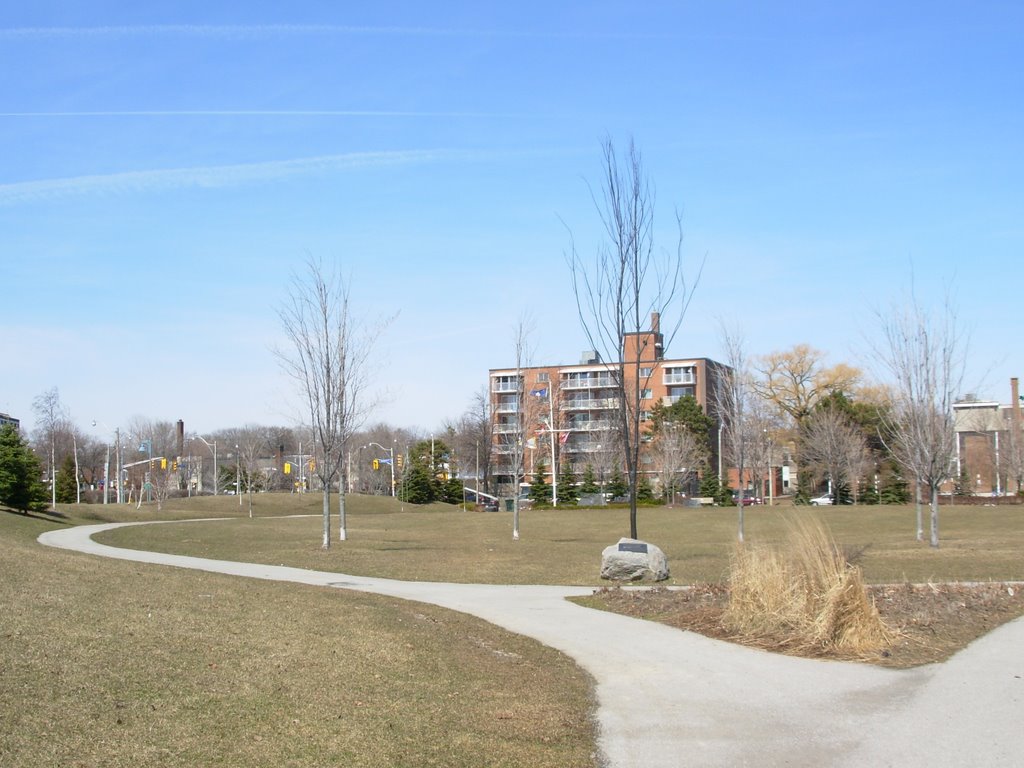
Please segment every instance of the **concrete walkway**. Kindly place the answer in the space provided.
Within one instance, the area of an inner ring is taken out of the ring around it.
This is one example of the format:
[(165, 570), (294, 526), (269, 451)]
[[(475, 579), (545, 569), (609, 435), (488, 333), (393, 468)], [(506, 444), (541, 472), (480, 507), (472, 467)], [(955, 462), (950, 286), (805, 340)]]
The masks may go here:
[(748, 649), (657, 624), (576, 606), (563, 598), (592, 593), (588, 587), (474, 585), (399, 581), (121, 549), (95, 543), (90, 536), (121, 524), (107, 524), (52, 531), (39, 536), (42, 544), (108, 557), (254, 578), (345, 588), (434, 604), (470, 614), (565, 652), (597, 680), (599, 749), (609, 767), (750, 766), (1024, 766), (1024, 619), (1008, 624), (984, 637), (946, 663), (909, 671), (885, 670), (864, 665), (801, 659)]

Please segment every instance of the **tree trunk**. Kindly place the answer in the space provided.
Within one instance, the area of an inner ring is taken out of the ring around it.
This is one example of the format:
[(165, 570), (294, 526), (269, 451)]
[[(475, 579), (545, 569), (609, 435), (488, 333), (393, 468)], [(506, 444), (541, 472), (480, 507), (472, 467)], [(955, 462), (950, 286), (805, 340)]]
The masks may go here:
[(339, 540), (343, 541), (347, 540), (346, 513), (346, 502), (344, 490), (344, 479), (341, 484), (342, 486), (342, 490), (339, 491)]
[(330, 548), (330, 490), (326, 483), (323, 492), (323, 526), (322, 549), (326, 550)]
[(931, 488), (931, 535), (930, 544), (932, 548), (939, 548), (939, 495), (937, 486)]
[(920, 480), (916, 480), (915, 485), (916, 524), (916, 539), (920, 542), (924, 541), (923, 521), (922, 500), (921, 487)]

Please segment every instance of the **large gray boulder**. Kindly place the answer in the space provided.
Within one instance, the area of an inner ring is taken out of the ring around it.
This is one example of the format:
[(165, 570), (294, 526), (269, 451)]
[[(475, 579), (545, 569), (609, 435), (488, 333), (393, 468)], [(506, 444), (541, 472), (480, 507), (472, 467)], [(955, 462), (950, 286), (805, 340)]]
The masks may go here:
[(615, 581), (638, 581), (642, 580), (661, 581), (669, 578), (669, 569), (667, 560), (662, 550), (653, 544), (629, 538), (621, 538), (618, 543), (603, 549), (600, 578)]

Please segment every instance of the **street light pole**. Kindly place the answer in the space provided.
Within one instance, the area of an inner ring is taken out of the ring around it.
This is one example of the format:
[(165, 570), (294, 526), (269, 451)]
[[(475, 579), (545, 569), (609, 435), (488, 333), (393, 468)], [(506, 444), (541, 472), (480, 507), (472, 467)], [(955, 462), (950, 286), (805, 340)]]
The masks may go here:
[[(218, 467), (217, 442), (215, 439), (212, 443), (212, 449), (214, 461), (214, 488), (213, 495), (216, 496), (218, 491)], [(197, 433), (193, 436), (199, 439), (209, 448), (211, 448), (211, 443)]]

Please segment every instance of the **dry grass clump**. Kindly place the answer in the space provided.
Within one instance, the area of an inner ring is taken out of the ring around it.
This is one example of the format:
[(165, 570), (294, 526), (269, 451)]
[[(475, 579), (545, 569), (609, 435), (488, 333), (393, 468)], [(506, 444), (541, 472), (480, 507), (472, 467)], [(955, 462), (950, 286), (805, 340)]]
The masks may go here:
[(807, 648), (831, 648), (855, 654), (876, 652), (892, 644), (898, 635), (883, 622), (867, 590), (860, 568), (847, 562), (820, 520), (800, 517), (787, 522), (788, 536), (782, 547), (739, 545), (734, 552), (730, 573), (730, 601), (723, 620), (730, 629), (746, 636), (774, 638), (780, 645)]

